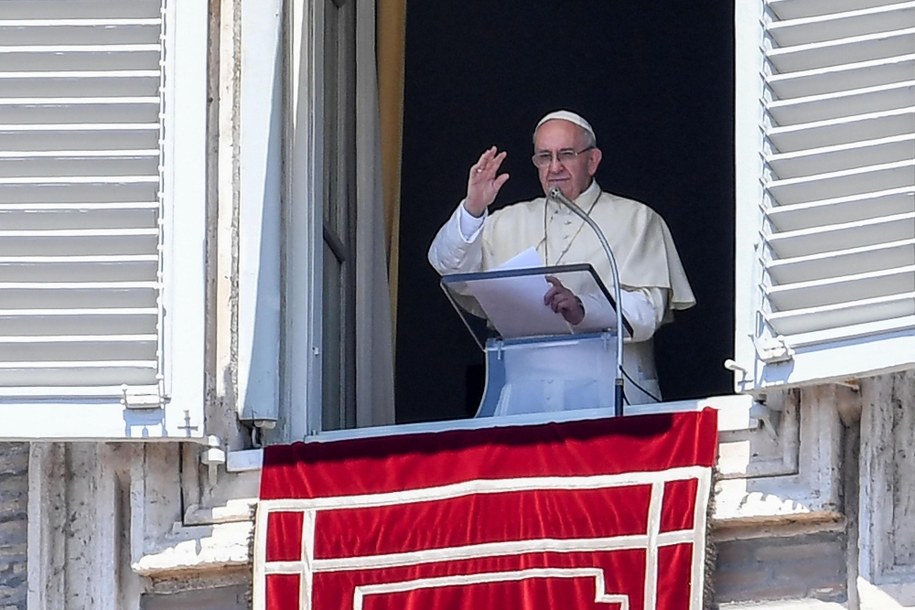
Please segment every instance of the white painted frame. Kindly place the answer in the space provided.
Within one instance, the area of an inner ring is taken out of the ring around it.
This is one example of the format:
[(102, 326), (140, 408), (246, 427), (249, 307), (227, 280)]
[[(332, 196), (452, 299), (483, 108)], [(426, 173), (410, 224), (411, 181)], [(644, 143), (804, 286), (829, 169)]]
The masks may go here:
[(321, 304), (323, 300), (323, 250), (315, 245), (323, 243), (323, 207), (321, 198), (324, 191), (323, 162), (324, 139), (323, 84), (324, 13), (322, 0), (293, 0), (287, 3), (286, 18), (288, 49), (286, 79), (288, 84), (285, 98), (286, 116), (285, 151), (286, 165), (282, 276), (284, 303), (282, 330), (280, 382), (280, 418), (274, 440), (302, 439), (309, 433), (320, 430), (322, 397), (321, 358), (322, 332)]
[(761, 127), (764, 112), (760, 100), (764, 92), (761, 52), (763, 29), (762, 22), (763, 0), (756, 0), (751, 2), (739, 1), (734, 2), (735, 18), (735, 274), (735, 334), (734, 359), (746, 372), (735, 370), (735, 388), (739, 393), (753, 388), (754, 375), (757, 359), (753, 341), (755, 334), (756, 286), (761, 278), (761, 269), (757, 254), (762, 216), (760, 207), (763, 195), (761, 179), (763, 163), (761, 154), (763, 142)]
[(165, 393), (171, 399), (165, 406), (164, 436), (173, 439), (204, 439), (206, 304), (207, 201), (208, 3), (204, 0), (172, 0), (167, 3), (166, 24), (170, 34), (166, 40), (165, 143), (165, 201), (166, 227), (164, 245), (164, 354)]
[(323, 99), (321, 92), (323, 61), (323, 11), (319, 3), (270, 0), (268, 4), (241, 3), (241, 25), (239, 95), (237, 114), (237, 177), (238, 215), (237, 408), (240, 419), (268, 429), (278, 422), (275, 441), (303, 437), (306, 423), (321, 415), (303, 415), (304, 405), (320, 399), (320, 370), (321, 320), (319, 310), (323, 253), (313, 245), (321, 243), (321, 199), (323, 179), (320, 161), (323, 156)]
[(283, 0), (271, 0), (257, 3), (241, 2), (241, 61), (238, 110), (238, 286), (237, 362), (238, 370), (238, 411), (241, 419), (267, 424), (279, 418), (279, 385), (281, 326), (281, 263), (283, 180), (282, 172), (285, 68), (283, 41)]
[[(279, 424), (267, 440), (286, 442), (319, 433), (322, 429), (322, 373), (323, 233), (323, 199), (325, 180), (323, 174), (324, 136), (324, 47), (325, 13), (323, 0), (293, 0), (286, 5), (285, 24), (287, 35), (284, 157), (286, 172), (284, 176), (282, 279), (283, 310), (281, 327)], [(368, 35), (374, 36), (373, 29), (365, 24), (373, 23), (374, 3), (370, 0), (355, 0), (357, 16), (357, 65), (374, 62), (374, 44), (364, 44)], [(376, 119), (359, 92), (370, 90), (365, 78), (357, 75), (357, 131), (373, 126)], [(370, 192), (375, 175), (368, 171), (363, 160), (357, 168), (357, 197)], [(357, 150), (368, 146), (363, 138), (357, 142)]]

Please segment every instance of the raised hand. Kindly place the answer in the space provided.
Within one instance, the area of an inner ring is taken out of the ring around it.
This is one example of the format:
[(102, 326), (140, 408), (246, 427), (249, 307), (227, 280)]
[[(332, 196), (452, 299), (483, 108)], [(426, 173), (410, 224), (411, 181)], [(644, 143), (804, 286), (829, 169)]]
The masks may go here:
[(584, 319), (585, 313), (581, 300), (570, 290), (563, 285), (555, 276), (546, 276), (546, 281), (552, 285), (543, 297), (544, 304), (550, 307), (555, 312), (561, 314), (566, 321), (573, 325), (577, 325)]
[(481, 216), (489, 205), (494, 201), (500, 189), (509, 178), (509, 174), (505, 173), (497, 175), (499, 169), (507, 154), (504, 150), (500, 152), (493, 146), (483, 152), (478, 161), (470, 168), (465, 205), (466, 210), (475, 217)]

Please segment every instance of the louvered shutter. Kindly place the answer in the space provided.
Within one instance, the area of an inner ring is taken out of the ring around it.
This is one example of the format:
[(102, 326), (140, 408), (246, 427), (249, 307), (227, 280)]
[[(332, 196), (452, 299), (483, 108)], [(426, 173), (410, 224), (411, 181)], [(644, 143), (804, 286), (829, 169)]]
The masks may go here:
[(741, 390), (859, 376), (912, 365), (915, 360), (915, 3), (872, 0), (772, 0), (736, 3), (737, 63), (736, 92), (737, 230), (737, 363), (746, 370), (737, 374), (737, 387)]
[[(167, 257), (181, 256), (175, 210), (181, 194), (169, 172), (179, 161), (168, 118), (175, 88), (165, 67), (173, 65), (180, 46), (168, 36), (179, 15), (160, 0), (4, 0), (0, 2), (0, 415), (13, 422), (0, 436), (104, 437), (185, 435), (167, 425), (166, 408), (170, 400), (170, 348), (172, 313), (179, 320), (186, 312), (166, 311), (175, 263)], [(202, 426), (190, 421), (200, 407), (189, 409), (184, 428), (202, 434)], [(183, 282), (203, 280), (199, 263), (198, 280), (185, 270)], [(191, 251), (188, 264), (193, 267), (202, 257)], [(180, 204), (203, 207), (202, 200)], [(201, 310), (193, 303), (187, 303), (187, 310)], [(185, 110), (196, 116), (193, 105)]]

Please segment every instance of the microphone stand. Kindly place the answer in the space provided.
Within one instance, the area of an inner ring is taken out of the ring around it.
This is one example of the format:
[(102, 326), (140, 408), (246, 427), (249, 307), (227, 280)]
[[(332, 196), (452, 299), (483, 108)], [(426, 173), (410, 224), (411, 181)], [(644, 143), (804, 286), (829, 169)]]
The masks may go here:
[(624, 329), (623, 325), (622, 306), (619, 272), (615, 257), (603, 232), (594, 220), (576, 204), (562, 193), (558, 187), (554, 187), (549, 190), (548, 198), (553, 200), (567, 207), (592, 229), (598, 238), (609, 261), (613, 282), (613, 295), (616, 302), (615, 306), (616, 322), (616, 357), (617, 369), (614, 380), (614, 416), (619, 417), (623, 416), (623, 335)]

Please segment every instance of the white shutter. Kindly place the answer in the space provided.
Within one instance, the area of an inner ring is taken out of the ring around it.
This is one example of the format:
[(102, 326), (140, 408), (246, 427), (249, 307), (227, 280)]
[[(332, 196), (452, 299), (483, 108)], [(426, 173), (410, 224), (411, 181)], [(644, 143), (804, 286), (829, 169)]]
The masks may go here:
[(0, 4), (0, 416), (8, 422), (3, 437), (122, 437), (184, 434), (167, 427), (165, 409), (169, 401), (167, 343), (171, 323), (164, 315), (170, 278), (164, 274), (177, 241), (168, 233), (175, 224), (169, 171), (172, 139), (167, 136), (168, 54), (179, 47), (167, 43), (166, 8), (161, 0), (3, 0)]
[(747, 372), (738, 376), (738, 390), (756, 389), (771, 385), (804, 383), (864, 375), (915, 364), (915, 3), (886, 0), (772, 0), (737, 4), (737, 236), (738, 296), (737, 361)]

